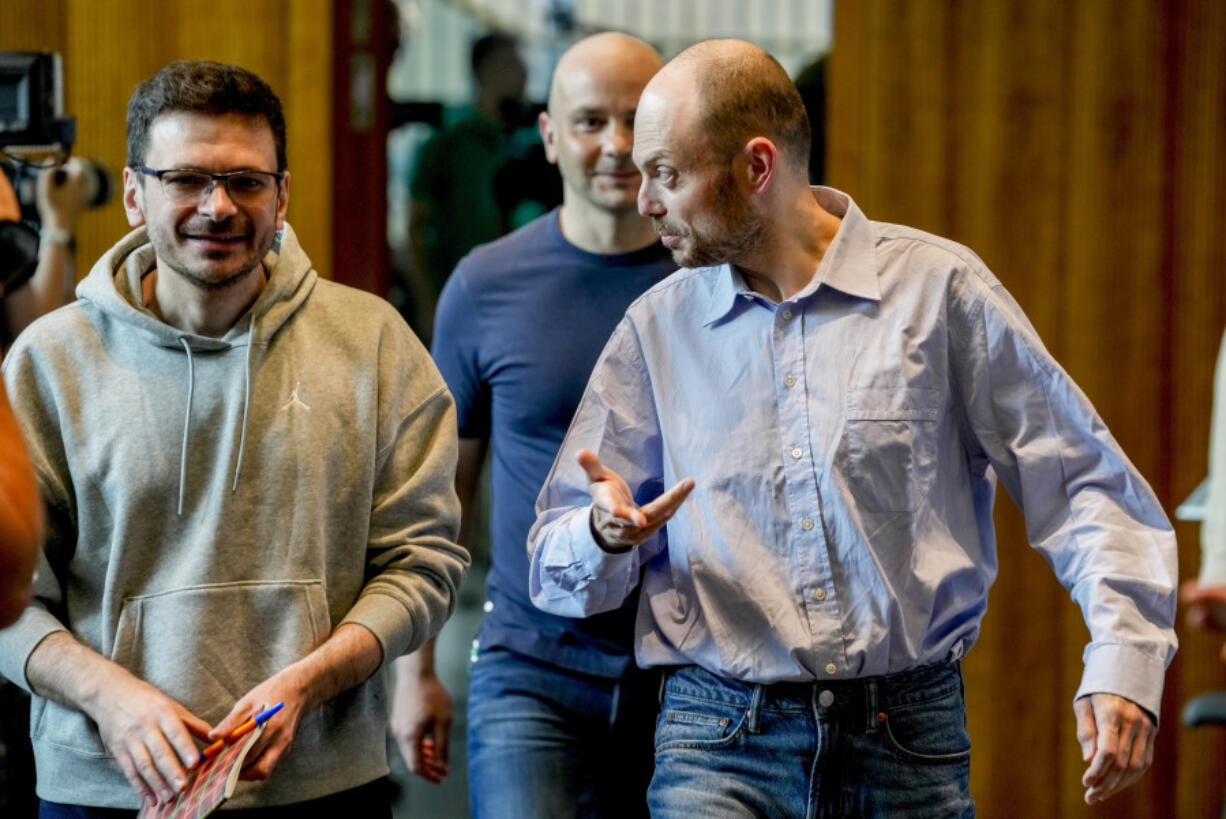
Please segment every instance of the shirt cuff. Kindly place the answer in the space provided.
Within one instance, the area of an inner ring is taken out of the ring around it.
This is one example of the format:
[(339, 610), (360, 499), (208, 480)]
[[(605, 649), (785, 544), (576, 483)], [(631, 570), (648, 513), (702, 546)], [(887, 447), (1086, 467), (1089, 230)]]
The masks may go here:
[(571, 544), (573, 557), (578, 564), (584, 567), (593, 579), (603, 579), (622, 571), (634, 560), (635, 546), (624, 551), (610, 552), (601, 547), (594, 538), (591, 526), (591, 507), (587, 506), (580, 514), (573, 515), (565, 523), (567, 530), (566, 542)]
[(41, 641), (51, 633), (67, 630), (61, 622), (40, 605), (33, 604), (27, 607), (17, 622), (8, 628), (0, 631), (0, 674), (28, 692), (33, 693), (26, 675), (26, 667), (30, 656)]
[(1166, 664), (1161, 659), (1135, 647), (1118, 643), (1101, 643), (1088, 645), (1083, 656), (1084, 668), (1081, 684), (1074, 699), (1096, 693), (1108, 693), (1126, 698), (1149, 712), (1155, 720), (1156, 726), (1159, 719)]

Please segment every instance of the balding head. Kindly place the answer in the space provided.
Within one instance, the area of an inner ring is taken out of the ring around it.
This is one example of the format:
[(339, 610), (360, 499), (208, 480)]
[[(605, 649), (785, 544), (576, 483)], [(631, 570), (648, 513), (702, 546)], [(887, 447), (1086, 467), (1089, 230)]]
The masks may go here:
[(644, 85), (664, 64), (664, 60), (652, 46), (632, 36), (618, 32), (603, 32), (580, 40), (563, 53), (555, 68), (551, 84), (548, 105), (550, 114), (556, 117), (559, 105), (565, 105), (574, 92), (573, 86), (588, 81), (591, 76), (609, 82), (620, 80), (636, 86), (639, 93)]
[(665, 62), (652, 46), (625, 34), (610, 32), (584, 38), (565, 52), (554, 70), (547, 113), (541, 114), (540, 129), (548, 160), (556, 164), (563, 178), (563, 224), (574, 227), (589, 206), (604, 212), (626, 213), (635, 218), (635, 196), (641, 178), (631, 159), (634, 121), (641, 91)]
[(806, 177), (811, 138), (811, 131), (803, 102), (796, 87), (780, 64), (766, 52), (752, 44), (741, 40), (724, 39), (698, 42), (679, 53), (653, 80), (645, 92), (658, 95), (666, 105), (692, 105), (697, 128), (705, 138), (716, 162), (725, 162), (755, 136), (766, 136), (784, 153), (792, 170)]

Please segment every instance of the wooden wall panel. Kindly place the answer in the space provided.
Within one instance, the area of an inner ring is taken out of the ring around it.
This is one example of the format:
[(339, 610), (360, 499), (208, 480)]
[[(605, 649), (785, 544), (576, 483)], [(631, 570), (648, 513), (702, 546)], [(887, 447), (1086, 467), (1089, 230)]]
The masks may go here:
[[(1226, 319), (1226, 230), (1226, 14), (1221, 3), (1006, 0), (991, 3), (870, 1), (837, 4), (828, 109), (828, 167), (832, 184), (850, 191), (873, 218), (910, 224), (962, 241), (979, 253), (1024, 307), (1045, 342), (1093, 401), (1115, 435), (1171, 512), (1205, 474), (1212, 367)], [(980, 640), (965, 663), (973, 741), (972, 788), (983, 816), (1215, 816), (1226, 780), (1226, 731), (1191, 731), (1178, 725), (1179, 708), (1191, 694), (1226, 683), (1215, 640), (1178, 628), (1183, 647), (1168, 673), (1157, 761), (1145, 780), (1103, 806), (1089, 810), (1081, 803), (1080, 762), (1071, 709), (1087, 635), (1080, 613), (1027, 542), (1021, 516), (1007, 498), (996, 505), (1000, 570)], [(1179, 523), (1181, 577), (1194, 576), (1199, 561), (1198, 528)]]
[[(77, 117), (78, 138), (74, 153), (105, 162), (119, 174), (125, 160), (124, 121), (127, 100), (135, 84), (175, 59), (214, 59), (243, 65), (261, 75), (279, 95), (286, 111), (291, 182), (291, 202), (288, 216), (322, 275), (331, 276), (332, 157), (331, 142), (331, 32), (332, 0), (217, 0), (208, 4), (158, 0), (5, 0), (0, 5), (0, 50), (40, 49), (60, 51), (64, 59), (65, 111)], [(77, 274), (81, 275), (128, 228), (118, 196), (108, 206), (83, 214), (78, 231)]]

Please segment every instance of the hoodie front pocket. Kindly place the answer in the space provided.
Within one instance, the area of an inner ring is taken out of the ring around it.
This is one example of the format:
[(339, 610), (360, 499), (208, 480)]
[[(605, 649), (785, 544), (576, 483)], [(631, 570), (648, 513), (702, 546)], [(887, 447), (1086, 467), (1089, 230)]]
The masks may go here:
[(248, 690), (312, 651), (327, 638), (331, 630), (325, 596), (320, 580), (303, 581), (252, 581), (197, 586), (127, 598), (120, 616), (112, 659), (210, 723), (217, 723)]

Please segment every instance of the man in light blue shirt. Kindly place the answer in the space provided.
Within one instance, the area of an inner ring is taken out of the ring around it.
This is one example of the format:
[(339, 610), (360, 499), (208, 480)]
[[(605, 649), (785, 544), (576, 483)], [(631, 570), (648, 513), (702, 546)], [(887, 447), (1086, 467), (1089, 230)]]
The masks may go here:
[(603, 352), (541, 496), (530, 540), (532, 600), (546, 610), (575, 617), (608, 610), (641, 584), (635, 656), (641, 665), (671, 667), (657, 727), (656, 773), (648, 796), (653, 816), (691, 816), (696, 805), (719, 815), (974, 815), (968, 788), (969, 750), (958, 658), (974, 643), (997, 566), (991, 509), (997, 476), (1026, 515), (1029, 536), (1083, 610), (1091, 635), (1075, 707), (1089, 802), (1101, 801), (1138, 778), (1150, 765), (1165, 668), (1173, 655), (1176, 558), (1173, 534), (1158, 502), (1081, 392), (1045, 349), (1021, 310), (976, 255), (960, 245), (912, 229), (869, 221), (848, 195), (807, 185), (808, 127), (802, 103), (781, 67), (763, 51), (740, 41), (711, 41), (684, 50), (644, 90), (636, 120), (634, 158), (644, 177), (638, 201), (683, 269), (634, 302)]

